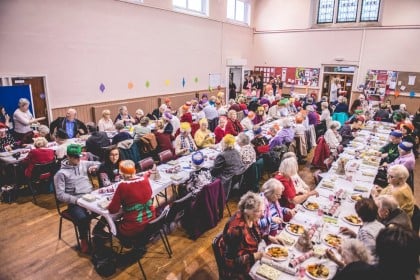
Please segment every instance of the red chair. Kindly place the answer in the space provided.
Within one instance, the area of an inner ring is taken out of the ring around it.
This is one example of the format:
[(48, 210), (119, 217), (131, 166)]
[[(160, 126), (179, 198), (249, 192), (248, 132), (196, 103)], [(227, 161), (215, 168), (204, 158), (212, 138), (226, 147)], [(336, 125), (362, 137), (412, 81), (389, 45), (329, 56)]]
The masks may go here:
[(51, 181), (52, 182), (54, 174), (57, 169), (55, 160), (52, 161), (47, 163), (41, 164), (35, 164), (32, 173), (31, 177), (28, 183), (29, 188), (32, 194), (34, 203), (37, 204), (36, 196), (37, 192), (37, 188), (42, 185), (50, 186)]
[(152, 157), (148, 157), (144, 159), (139, 161), (139, 164), (138, 162), (141, 171), (146, 171), (152, 168), (155, 163)]
[(173, 155), (171, 151), (172, 150), (166, 150), (164, 151), (163, 151), (158, 154), (159, 160), (161, 164), (164, 163), (165, 163), (173, 159)]

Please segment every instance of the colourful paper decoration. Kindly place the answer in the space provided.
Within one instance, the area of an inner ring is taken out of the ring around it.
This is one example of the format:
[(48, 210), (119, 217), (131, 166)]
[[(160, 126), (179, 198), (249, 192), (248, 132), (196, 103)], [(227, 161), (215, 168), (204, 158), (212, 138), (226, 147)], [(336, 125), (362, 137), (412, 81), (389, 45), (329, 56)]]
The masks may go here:
[(401, 92), (397, 89), (398, 90), (395, 90), (394, 96), (397, 97), (399, 97), (400, 93)]
[(147, 80), (145, 84), (146, 88), (149, 88), (150, 86), (150, 82)]
[(170, 80), (165, 80), (165, 85), (168, 86), (170, 85)]
[(105, 90), (105, 86), (102, 82), (99, 87), (99, 88), (102, 94)]
[(194, 80), (195, 83), (198, 83), (198, 77), (195, 77)]
[(414, 91), (410, 91), (409, 97), (410, 96), (411, 98), (415, 97), (415, 92)]
[(128, 89), (131, 89), (129, 90), (133, 89), (134, 85), (132, 82), (128, 82), (128, 86), (127, 84)]
[(183, 76), (182, 82), (182, 86), (185, 87), (186, 81), (184, 77)]
[(210, 86), (209, 85), (208, 89), (211, 93), (212, 91), (212, 87)]

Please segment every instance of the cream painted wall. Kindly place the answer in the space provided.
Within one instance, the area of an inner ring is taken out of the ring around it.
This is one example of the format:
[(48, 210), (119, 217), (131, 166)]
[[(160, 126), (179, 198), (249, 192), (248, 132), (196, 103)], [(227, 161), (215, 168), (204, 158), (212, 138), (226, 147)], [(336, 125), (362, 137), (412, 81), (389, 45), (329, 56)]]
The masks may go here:
[[(0, 2), (0, 75), (47, 75), (49, 107), (54, 108), (105, 101), (120, 100), (144, 96), (200, 90), (208, 88), (208, 73), (226, 73), (226, 57), (250, 58), (252, 49), (252, 29), (247, 27), (232, 25), (224, 21), (226, 8), (224, 0), (211, 1), (210, 18), (192, 16), (172, 11), (172, 0), (143, 1), (145, 5), (139, 5), (113, 0), (74, 0), (70, 1), (42, 0), (6, 0)], [(106, 87), (104, 94), (99, 91), (99, 83), (104, 83)], [(134, 82), (134, 90), (128, 90), (128, 82)], [(187, 80), (184, 88), (181, 83), (183, 76)], [(150, 87), (146, 89), (145, 82), (150, 80)], [(166, 80), (170, 81), (169, 87), (164, 84)], [(193, 82), (196, 76), (199, 83)], [(158, 8), (147, 7), (152, 5)]]
[[(356, 86), (364, 82), (366, 71), (370, 69), (376, 69), (410, 71), (420, 72), (420, 52), (418, 47), (420, 43), (420, 1), (412, 0), (383, 0), (382, 21), (383, 28), (379, 27), (371, 28), (311, 29), (312, 23), (305, 20), (312, 17), (312, 8), (317, 1), (311, 0), (290, 1), (284, 0), (266, 0), (256, 2), (255, 13), (256, 13), (253, 55), (252, 61), (257, 65), (319, 67), (323, 64), (336, 64), (335, 57), (341, 57), (345, 60), (338, 64), (355, 64), (360, 67), (353, 85)], [(297, 12), (301, 11), (300, 18)]]

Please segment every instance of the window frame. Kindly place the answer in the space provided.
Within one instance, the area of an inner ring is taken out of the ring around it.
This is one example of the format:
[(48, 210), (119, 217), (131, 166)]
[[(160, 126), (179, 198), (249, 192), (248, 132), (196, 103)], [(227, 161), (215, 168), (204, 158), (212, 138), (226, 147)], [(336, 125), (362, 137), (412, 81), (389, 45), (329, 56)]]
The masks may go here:
[(381, 0), (376, 0), (379, 2), (377, 14), (376, 16), (377, 20), (362, 20), (363, 7), (365, 3), (368, 0), (362, 0), (360, 12), (359, 21), (360, 22), (366, 23), (379, 22), (380, 17), (381, 5)]
[(188, 6), (189, 1), (195, 1), (193, 0), (185, 0), (186, 2), (186, 7), (178, 6), (176, 6), (173, 0), (172, 0), (172, 4), (173, 10), (180, 12), (186, 13), (188, 14), (201, 16), (206, 17), (210, 16), (209, 15), (209, 0), (198, 0), (201, 1), (201, 7), (202, 7), (201, 11), (199, 11), (192, 9), (188, 8), (189, 4)]
[[(231, 22), (238, 24), (249, 26), (251, 25), (251, 4), (249, 0), (233, 0), (235, 4), (234, 11), (234, 19), (230, 18), (229, 18), (227, 13), (228, 11), (228, 7), (227, 5), (228, 1), (226, 1), (226, 19)], [(244, 5), (244, 21), (238, 20), (236, 19), (237, 9), (236, 10), (237, 3), (238, 1), (243, 3)]]
[(339, 21), (340, 9), (340, 2), (344, 1), (348, 1), (346, 0), (338, 0), (337, 9), (337, 13), (335, 19), (335, 23), (357, 23), (358, 21), (357, 22), (359, 11), (358, 12), (359, 6), (359, 1), (361, 0), (354, 0), (352, 1), (356, 1), (356, 12), (355, 16), (354, 21)]
[(320, 5), (321, 7), (320, 2), (322, 0), (318, 0), (317, 6), (319, 7), (317, 7), (316, 20), (317, 24), (333, 24), (334, 22), (334, 13), (336, 4), (336, 0), (333, 0), (333, 11), (331, 19), (331, 21), (327, 22), (321, 22), (319, 21), (319, 17)]

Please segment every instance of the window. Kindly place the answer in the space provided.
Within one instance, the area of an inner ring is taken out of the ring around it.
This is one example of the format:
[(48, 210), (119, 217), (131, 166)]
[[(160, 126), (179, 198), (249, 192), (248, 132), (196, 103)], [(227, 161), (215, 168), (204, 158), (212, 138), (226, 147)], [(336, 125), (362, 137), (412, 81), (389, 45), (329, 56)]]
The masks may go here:
[(381, 0), (318, 0), (317, 13), (317, 24), (329, 24), (346, 23), (369, 22), (379, 22), (379, 16)]
[(228, 0), (227, 3), (227, 17), (228, 19), (236, 21), (250, 25), (250, 5), (248, 1), (249, 0)]
[(178, 9), (179, 9), (196, 14), (196, 13), (204, 15), (208, 15), (208, 0), (173, 0), (173, 6)]

